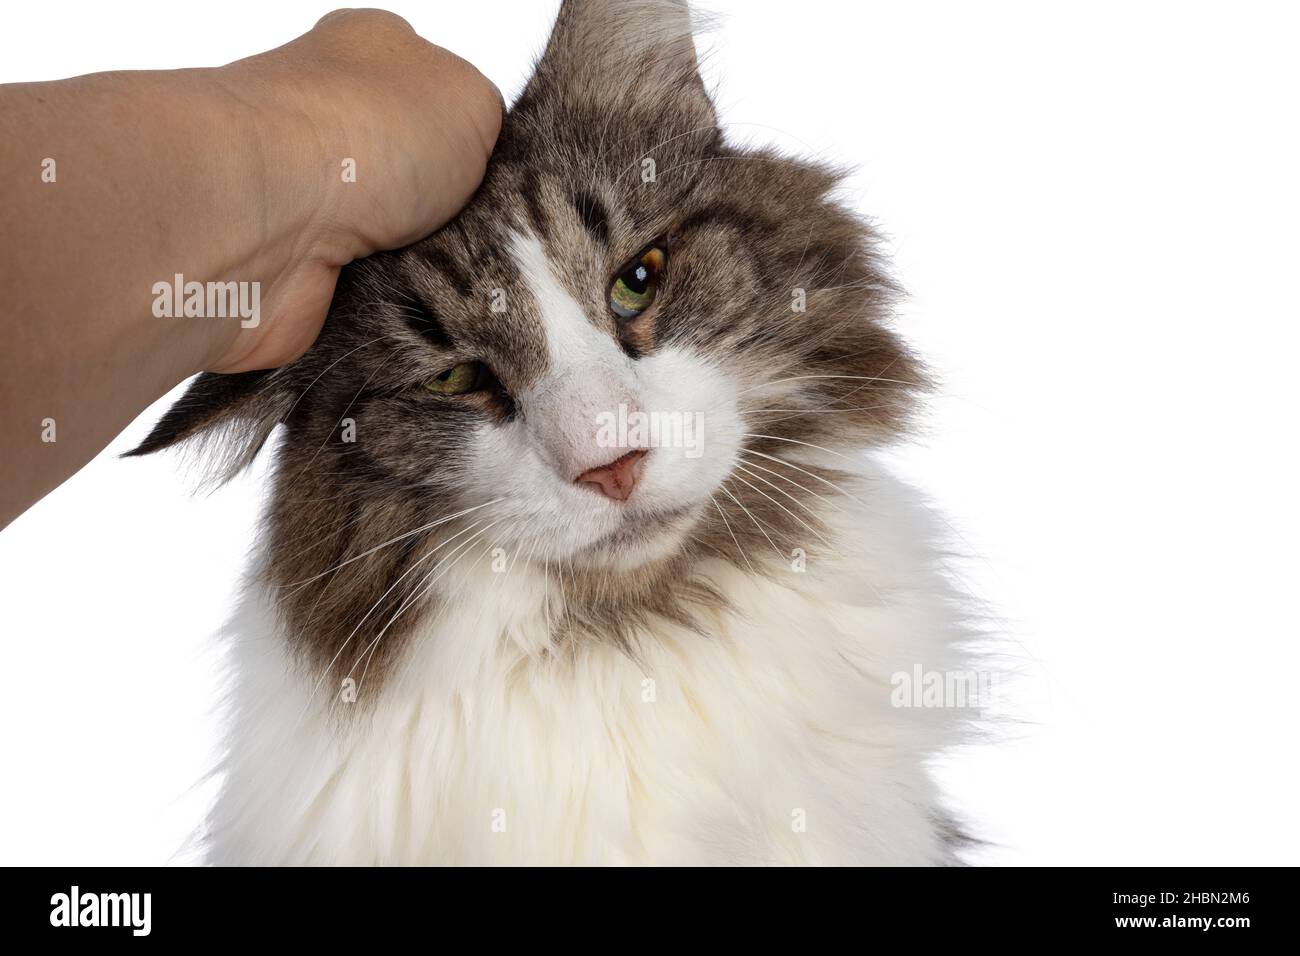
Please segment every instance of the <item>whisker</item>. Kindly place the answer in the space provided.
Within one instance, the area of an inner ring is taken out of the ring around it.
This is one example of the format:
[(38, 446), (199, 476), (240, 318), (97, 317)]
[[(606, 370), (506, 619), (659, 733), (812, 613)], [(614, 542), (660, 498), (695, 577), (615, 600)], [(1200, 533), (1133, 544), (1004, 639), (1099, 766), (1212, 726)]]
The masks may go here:
[(473, 524), (454, 535), (440, 542), (433, 548), (414, 562), (407, 570), (394, 581), (358, 622), (328, 664), (315, 684), (298, 719), (298, 724), (304, 719), (319, 688), (328, 677), (346, 647), (369, 617), (398, 585), (422, 563), (444, 546), (468, 531), (480, 525), (481, 521)]
[[(455, 564), (448, 566), (442, 573), (432, 577), (443, 564), (454, 556), (463, 552), (477, 539), (505, 519), (501, 518), (489, 523), (476, 532), (437, 562), (429, 571), (408, 597), (403, 602), (398, 613), (402, 613), (416, 602), (436, 584)], [(392, 623), (391, 619), (389, 625), (385, 625), (384, 631)]]
[[(430, 587), (457, 564), (459, 559), (447, 567), (430, 582), (430, 577), (434, 575), (444, 566), (445, 562), (459, 554), (468, 553), (465, 549), (478, 537), (491, 528), (489, 524), (437, 561), (416, 587), (415, 591), (403, 599), (394, 615), (388, 620), (375, 637), (361, 651), (348, 672), (349, 677), (364, 658), (367, 662), (362, 674), (363, 680), (378, 643), (395, 621), (427, 591), (426, 584)], [(358, 696), (361, 688), (361, 681), (358, 681)]]
[(747, 409), (744, 413), (748, 416), (758, 416), (779, 413), (787, 413), (778, 418), (764, 419), (760, 424), (764, 427), (770, 427), (776, 424), (806, 415), (823, 414), (855, 411), (862, 412), (894, 408), (898, 408), (898, 403), (886, 403), (872, 406), (849, 406), (840, 408), (778, 409)]
[(551, 641), (550, 589), (549, 578), (549, 559), (544, 558), (544, 579), (543, 583), (544, 611), (546, 622), (548, 638), (548, 645)]
[(391, 336), (392, 332), (384, 334), (353, 348), (333, 361), (312, 380), (298, 397), (282, 419), (287, 421), (310, 389), (326, 374), (346, 358), (358, 351)]
[(824, 503), (826, 500), (784, 476), (751, 462), (747, 465), (736, 461), (736, 467), (744, 471), (752, 477), (760, 481), (813, 515), (817, 517), (817, 513), (813, 508), (782, 489), (769, 480), (755, 473), (751, 468), (757, 468), (788, 481), (804, 492), (811, 495)]
[(748, 556), (740, 544), (725, 514), (725, 512), (712, 494), (709, 495), (710, 499), (714, 504), (720, 515), (728, 532), (736, 546), (739, 553), (744, 560), (751, 573), (757, 573), (750, 562)]
[(779, 502), (740, 476), (735, 474), (731, 476), (762, 496), (802, 525), (806, 529), (830, 548), (834, 548), (833, 544), (810, 525)]
[(801, 441), (777, 436), (773, 436), (754, 433), (745, 433), (745, 437), (751, 437), (786, 442), (819, 450), (853, 463), (856, 465), (861, 464), (851, 457), (816, 444)]
[(763, 525), (726, 486), (725, 482), (719, 486), (719, 490), (728, 495), (754, 523), (773, 548), (781, 561), (786, 560), (786, 555), (777, 547), (772, 539)]
[[(469, 553), (468, 548), (478, 538), (504, 519), (498, 519), (480, 530), (435, 564), (417, 590), (408, 597), (371, 642), (361, 653), (348, 672), (349, 677), (363, 658), (368, 661), (358, 682), (357, 691), (359, 696), (364, 678), (379, 642), (397, 620), (440, 580), (456, 566)], [(432, 580), (428, 580), (445, 562), (459, 554), (457, 558)], [(484, 555), (480, 555), (480, 562)]]
[(839, 379), (858, 380), (868, 382), (880, 382), (914, 387), (917, 383), (874, 376), (862, 376), (842, 374), (804, 374), (760, 383), (740, 391), (737, 396), (745, 394), (753, 390), (787, 382), (808, 379)]
[(792, 417), (796, 415), (854, 411), (868, 411), (894, 407), (896, 403), (868, 406), (847, 406), (832, 408), (748, 408), (744, 409), (745, 414), (752, 415), (785, 413)]
[(860, 500), (843, 489), (838, 485), (821, 476), (806, 470), (784, 459), (763, 453), (753, 449), (741, 448), (742, 453), (756, 455), (763, 458), (786, 466), (826, 484), (834, 490), (847, 497), (859, 504), (863, 504)]
[[(517, 544), (514, 559), (505, 571), (498, 574), (499, 580), (493, 582), (490, 590), (493, 596), (503, 585), (504, 579), (508, 577), (523, 546)], [(412, 665), (415, 658), (415, 654), (409, 654), (400, 674), (394, 676), (393, 683), (399, 686)], [(440, 619), (447, 605), (443, 603), (429, 623), (430, 628)], [(507, 537), (512, 537), (521, 524), (514, 521), (507, 530)], [(475, 619), (476, 624), (482, 619), (483, 611), (489, 602), (481, 603)], [(362, 680), (366, 677), (363, 671)], [(466, 652), (462, 651), (461, 656)]]
[(382, 543), (317, 574), (298, 582), (293, 582), (276, 586), (281, 588), (292, 587), (300, 587), (356, 561), (360, 560), (395, 543), (453, 520), (504, 500), (503, 496), (493, 500), (435, 520), (431, 522), (396, 536)]
[(352, 398), (345, 407), (333, 426), (327, 434), (325, 438), (305, 464), (296, 472), (293, 481), (304, 475), (322, 451), (329, 443), (341, 423), (356, 402), (377, 375), (382, 371), (386, 370), (388, 366), (400, 352), (394, 351), (386, 359), (379, 363), (362, 384)]

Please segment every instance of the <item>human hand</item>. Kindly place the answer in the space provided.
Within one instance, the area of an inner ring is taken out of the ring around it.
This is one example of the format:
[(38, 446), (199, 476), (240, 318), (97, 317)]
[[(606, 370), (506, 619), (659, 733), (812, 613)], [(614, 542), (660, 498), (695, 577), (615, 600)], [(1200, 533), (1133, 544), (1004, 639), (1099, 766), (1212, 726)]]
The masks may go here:
[(267, 171), (259, 215), (266, 235), (276, 238), (263, 252), (267, 258), (254, 272), (271, 277), (262, 299), (263, 318), (254, 329), (224, 326), (205, 363), (206, 370), (228, 372), (283, 365), (311, 346), (322, 325), (340, 268), (352, 259), (414, 241), (442, 225), (464, 205), (480, 181), (500, 127), (503, 106), (498, 90), (469, 63), (419, 37), (401, 17), (379, 10), (339, 10), (324, 16), (310, 32), (286, 45), (213, 71), (213, 78), (251, 112), (262, 168)]
[[(99, 73), (59, 81), (0, 85), (0, 206), (14, 240), (0, 262), (0, 441), (10, 464), (0, 485), (0, 527), (85, 464), (150, 403), (198, 371), (234, 372), (285, 365), (308, 349), (321, 329), (341, 267), (353, 259), (429, 235), (459, 210), (480, 182), (503, 116), (497, 90), (467, 62), (420, 38), (402, 18), (378, 10), (346, 10), (329, 14), (305, 35), (277, 49), (217, 68)], [(159, 315), (156, 291), (178, 275), (201, 282), (236, 282), (258, 290), (257, 319)], [(58, 442), (42, 438), (43, 421), (59, 423)], [(43, 158), (64, 172), (45, 180)]]

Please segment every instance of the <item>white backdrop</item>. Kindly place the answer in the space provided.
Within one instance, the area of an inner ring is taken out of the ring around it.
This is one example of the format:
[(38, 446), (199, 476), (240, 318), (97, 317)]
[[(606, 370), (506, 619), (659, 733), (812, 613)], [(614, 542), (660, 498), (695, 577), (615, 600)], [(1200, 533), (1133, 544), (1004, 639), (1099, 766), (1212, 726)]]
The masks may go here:
[[(898, 466), (945, 510), (973, 555), (965, 579), (1002, 614), (1006, 651), (1022, 675), (1006, 694), (1000, 739), (949, 760), (943, 773), (996, 863), (1168, 864), (1297, 863), (1294, 677), (1300, 674), (1300, 635), (1293, 615), (1297, 543), (1295, 385), (1300, 210), (1297, 15), (1283, 3), (747, 2), (711, 2), (723, 22), (707, 43), (729, 134), (855, 165), (848, 196), (883, 225), (909, 298), (900, 323), (944, 378), (923, 437), (896, 454)], [(259, 498), (258, 472), (208, 497), (191, 497), (176, 457), (118, 461), (166, 404), (149, 409), (111, 448), (0, 535), (0, 863), (130, 864), (172, 861), (212, 791), (200, 781), (215, 749), (219, 654), (215, 641), (253, 533)], [(0, 82), (56, 78), (107, 69), (213, 65), (273, 47), (304, 31), (330, 7), (324, 2), (82, 3), (10, 5), (0, 37)], [(389, 0), (425, 36), (471, 59), (511, 98), (544, 40), (554, 4), (513, 0), (459, 4)]]

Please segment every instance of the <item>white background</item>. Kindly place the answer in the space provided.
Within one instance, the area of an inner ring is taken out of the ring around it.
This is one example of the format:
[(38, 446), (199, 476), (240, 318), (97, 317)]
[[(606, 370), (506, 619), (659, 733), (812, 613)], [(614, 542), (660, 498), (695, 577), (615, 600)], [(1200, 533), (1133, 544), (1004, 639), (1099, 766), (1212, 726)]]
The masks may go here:
[[(945, 510), (973, 555), (965, 578), (1001, 614), (1006, 652), (1021, 676), (1003, 698), (1008, 719), (989, 744), (952, 759), (944, 774), (995, 864), (1298, 864), (1296, 708), (1300, 637), (1293, 612), (1298, 534), (1295, 429), (1300, 199), (1298, 18), (1283, 3), (713, 2), (722, 17), (708, 71), (733, 136), (855, 165), (848, 200), (881, 223), (910, 296), (900, 324), (944, 377), (923, 437), (897, 454), (899, 466)], [(78, 475), (0, 534), (0, 863), (104, 864), (169, 862), (199, 819), (212, 788), (199, 783), (215, 749), (220, 655), (214, 644), (253, 533), (260, 492), (257, 472), (208, 497), (192, 497), (176, 457), (118, 461), (166, 406), (160, 402)], [(11, 4), (0, 39), (0, 81), (48, 79), (107, 69), (215, 65), (277, 45), (308, 29), (328, 4), (221, 2)], [(553, 3), (483, 0), (471, 3), (391, 2), (423, 35), (471, 59), (511, 98), (547, 34)]]

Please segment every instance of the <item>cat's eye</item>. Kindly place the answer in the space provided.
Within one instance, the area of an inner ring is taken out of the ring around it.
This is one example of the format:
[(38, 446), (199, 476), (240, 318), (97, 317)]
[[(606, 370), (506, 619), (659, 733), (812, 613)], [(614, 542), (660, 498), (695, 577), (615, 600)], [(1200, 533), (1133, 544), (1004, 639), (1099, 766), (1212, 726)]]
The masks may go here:
[(634, 318), (649, 308), (654, 301), (660, 276), (666, 263), (666, 251), (662, 246), (654, 245), (642, 252), (616, 276), (610, 286), (609, 299), (610, 309), (619, 317), (625, 319)]
[(424, 383), (424, 388), (431, 393), (442, 395), (459, 395), (474, 391), (485, 386), (490, 379), (490, 373), (482, 362), (470, 361), (453, 366)]

